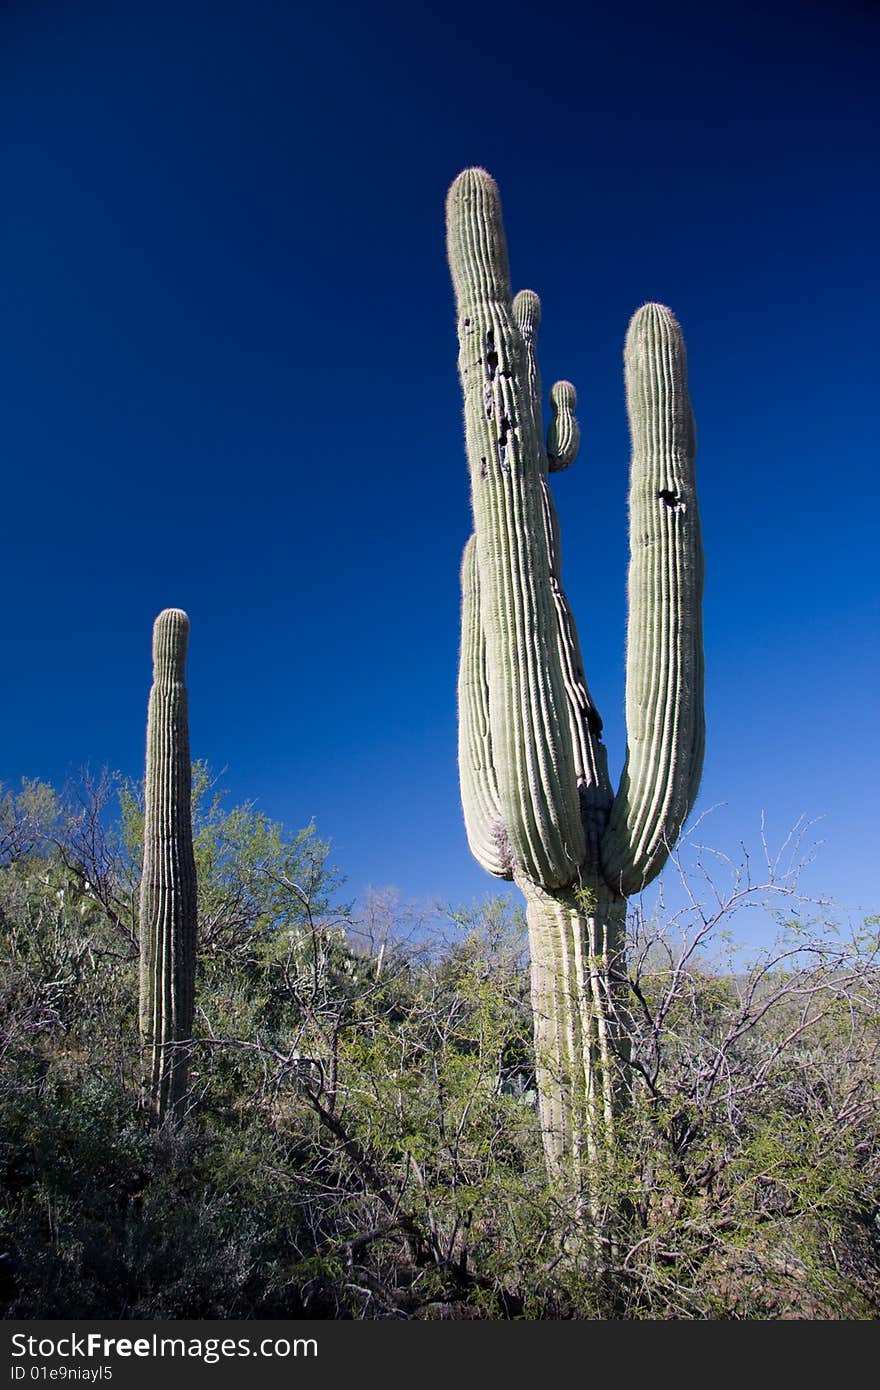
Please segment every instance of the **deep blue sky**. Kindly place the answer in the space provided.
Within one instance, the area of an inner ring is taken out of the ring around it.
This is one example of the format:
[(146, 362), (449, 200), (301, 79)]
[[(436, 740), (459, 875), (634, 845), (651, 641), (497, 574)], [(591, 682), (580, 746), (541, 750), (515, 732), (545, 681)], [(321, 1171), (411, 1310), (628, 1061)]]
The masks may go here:
[(628, 443), (620, 355), (629, 314), (648, 298), (670, 304), (685, 329), (700, 442), (699, 478), (708, 570), (706, 602), (708, 753), (700, 807), (725, 803), (700, 833), (724, 850), (757, 843), (762, 808), (775, 841), (805, 812), (825, 844), (807, 884), (852, 908), (878, 909), (878, 215), (876, 74), (880, 40), (877, 6), (848, 0), (607, 4), (337, 3), (69, 3), (0, 3), (0, 410), (4, 483), (0, 534), (4, 617), (0, 779), (40, 776), (57, 783), (86, 763), (141, 775), (152, 619), (163, 606), (184, 606), (193, 621), (189, 670), (193, 754), (227, 770), (223, 784), (294, 828), (315, 817), (353, 891), (393, 882), (406, 896), (470, 900), (494, 888), (468, 854), (459, 808), (454, 744), (459, 555), (470, 526), (452, 297), (444, 258), (445, 189), (462, 166), (484, 164), (501, 183), (515, 284), (541, 293), (543, 381), (566, 375), (577, 384), (584, 444), (579, 462), (556, 480), (565, 573), (616, 778), (622, 761)]

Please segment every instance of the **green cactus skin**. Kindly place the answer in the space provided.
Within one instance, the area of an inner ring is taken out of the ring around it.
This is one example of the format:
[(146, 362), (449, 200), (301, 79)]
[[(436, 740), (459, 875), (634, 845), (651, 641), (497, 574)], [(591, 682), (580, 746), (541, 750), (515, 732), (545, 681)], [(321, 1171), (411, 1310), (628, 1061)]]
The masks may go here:
[(189, 617), (179, 609), (167, 609), (156, 618), (153, 634), (154, 678), (149, 700), (146, 757), (144, 851), (140, 901), (140, 1032), (146, 1060), (143, 1087), (145, 1102), (153, 1118), (160, 1122), (181, 1112), (187, 1091), (187, 1048), (179, 1045), (191, 1038), (194, 1009), (197, 909), (197, 884), (193, 845), (191, 807), (191, 772), (185, 668), (189, 631)]
[(492, 874), (515, 881), (526, 896), (541, 1123), (549, 1175), (584, 1190), (613, 1139), (615, 1116), (625, 1099), (627, 1046), (621, 1006), (624, 993), (626, 900), (659, 874), (693, 804), (700, 780), (704, 739), (701, 619), (702, 556), (694, 471), (695, 439), (681, 332), (669, 309), (648, 303), (633, 316), (625, 346), (625, 375), (632, 442), (626, 708), (628, 752), (617, 795), (610, 784), (599, 716), (589, 692), (575, 623), (561, 581), (560, 530), (547, 474), (571, 465), (579, 446), (574, 387), (561, 381), (551, 389), (551, 424), (543, 443), (541, 387), (536, 352), (541, 303), (531, 289), (512, 297), (498, 188), (484, 169), (468, 169), (454, 181), (447, 200), (448, 253), (456, 299), (474, 528), (462, 565), (462, 642), (459, 675), (459, 760), (466, 831), (474, 857)]
[(636, 893), (660, 871), (696, 798), (702, 770), (705, 738), (701, 609), (703, 562), (695, 479), (696, 432), (688, 393), (685, 348), (679, 325), (666, 307), (648, 303), (633, 316), (626, 339), (624, 362), (632, 451), (629, 503), (630, 521), (626, 698), (627, 750), (625, 767), (602, 846), (604, 875), (625, 894)]

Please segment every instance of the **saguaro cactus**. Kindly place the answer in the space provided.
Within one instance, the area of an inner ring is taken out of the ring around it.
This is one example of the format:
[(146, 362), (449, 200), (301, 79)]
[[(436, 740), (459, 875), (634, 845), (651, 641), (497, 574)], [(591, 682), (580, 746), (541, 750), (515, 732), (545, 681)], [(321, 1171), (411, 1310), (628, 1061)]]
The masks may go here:
[(695, 799), (701, 773), (704, 739), (701, 621), (702, 555), (694, 473), (695, 440), (681, 330), (668, 308), (648, 303), (634, 314), (625, 343), (625, 375), (632, 442), (626, 693), (627, 754), (617, 795), (610, 784), (601, 722), (588, 688), (574, 620), (561, 583), (560, 532), (547, 474), (570, 465), (578, 449), (574, 387), (561, 381), (550, 391), (551, 419), (545, 445), (536, 340), (541, 304), (529, 289), (512, 299), (498, 188), (484, 169), (467, 169), (454, 181), (447, 200), (448, 252), (456, 298), (474, 525), (462, 566), (463, 628), (459, 682), (459, 758), (466, 829), (473, 854), (491, 874), (515, 881), (526, 896), (541, 1124), (550, 1176), (585, 1187), (598, 1159), (608, 1153), (625, 1087), (627, 1050), (622, 1014), (626, 901), (659, 873)]
[(180, 1110), (187, 1088), (187, 1049), (183, 1045), (192, 1034), (196, 951), (197, 885), (193, 846), (191, 808), (191, 771), (185, 667), (189, 630), (188, 616), (179, 609), (167, 609), (156, 618), (153, 634), (154, 679), (149, 699), (146, 762), (144, 850), (140, 903), (140, 1032), (145, 1053), (144, 1096), (151, 1113), (158, 1121)]

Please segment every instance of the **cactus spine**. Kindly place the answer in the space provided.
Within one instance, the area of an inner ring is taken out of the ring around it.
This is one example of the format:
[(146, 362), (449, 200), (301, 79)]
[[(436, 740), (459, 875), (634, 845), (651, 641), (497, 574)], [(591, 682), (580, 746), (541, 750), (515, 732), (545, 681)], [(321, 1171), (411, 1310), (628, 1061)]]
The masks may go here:
[(471, 852), (490, 873), (516, 881), (527, 901), (540, 1114), (549, 1175), (583, 1190), (610, 1149), (626, 1076), (626, 1031), (623, 1021), (626, 899), (658, 874), (695, 800), (701, 772), (704, 738), (701, 627), (702, 555), (694, 473), (695, 441), (681, 332), (669, 309), (649, 303), (635, 313), (625, 343), (625, 375), (632, 442), (626, 698), (627, 754), (619, 790), (612, 792), (600, 720), (587, 685), (575, 623), (561, 581), (560, 531), (547, 475), (572, 463), (579, 444), (574, 387), (563, 381), (551, 388), (551, 423), (544, 443), (536, 343), (541, 304), (530, 289), (512, 298), (498, 189), (484, 169), (467, 169), (454, 181), (447, 200), (448, 254), (456, 298), (474, 527), (462, 565), (462, 641), (459, 677), (459, 755), (463, 808)]
[(194, 1008), (197, 902), (197, 884), (193, 847), (191, 805), (191, 772), (185, 668), (190, 620), (183, 611), (169, 608), (158, 615), (153, 630), (153, 683), (149, 699), (146, 760), (144, 848), (140, 903), (140, 1032), (146, 1060), (143, 1086), (145, 1102), (156, 1121), (180, 1112), (187, 1090), (187, 1049), (180, 1045), (191, 1037)]

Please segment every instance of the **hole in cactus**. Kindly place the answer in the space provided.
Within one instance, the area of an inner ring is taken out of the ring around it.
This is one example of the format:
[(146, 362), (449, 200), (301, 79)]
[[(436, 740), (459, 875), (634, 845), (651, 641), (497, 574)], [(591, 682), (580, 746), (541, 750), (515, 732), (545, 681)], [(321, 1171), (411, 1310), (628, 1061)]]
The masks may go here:
[(505, 416), (501, 416), (498, 443), (499, 455), (499, 459), (502, 470), (506, 473), (510, 471), (507, 461), (507, 456), (508, 440), (511, 433), (511, 427), (510, 420)]
[(659, 490), (658, 498), (663, 504), (667, 508), (672, 511), (683, 511), (685, 507), (684, 499), (679, 494), (667, 489)]
[(486, 335), (486, 353), (485, 364), (487, 368), (489, 376), (489, 381), (494, 380), (499, 360), (498, 354), (495, 350), (494, 345), (494, 335), (493, 330), (489, 329)]
[(488, 467), (486, 457), (481, 457), (480, 475), (481, 479), (485, 479), (488, 475)]

